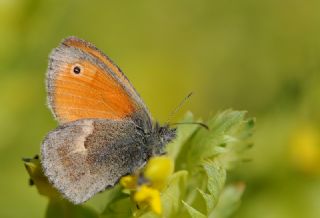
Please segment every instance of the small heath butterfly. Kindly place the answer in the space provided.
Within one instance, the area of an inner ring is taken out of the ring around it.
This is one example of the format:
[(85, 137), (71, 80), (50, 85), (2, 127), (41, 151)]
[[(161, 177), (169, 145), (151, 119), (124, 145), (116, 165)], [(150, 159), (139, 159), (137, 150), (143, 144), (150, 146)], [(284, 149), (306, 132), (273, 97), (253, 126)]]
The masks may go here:
[(48, 96), (48, 105), (59, 124), (57, 128), (47, 134), (41, 146), (41, 161), (44, 172), (54, 187), (63, 194), (65, 198), (76, 204), (85, 202), (97, 193), (117, 184), (121, 177), (132, 173), (143, 166), (150, 157), (164, 154), (164, 146), (176, 137), (176, 129), (171, 128), (167, 125), (161, 126), (153, 120), (146, 106), (135, 89), (127, 78), (117, 66), (102, 52), (90, 43), (75, 37), (69, 37), (62, 41), (60, 45), (51, 52), (46, 81)]

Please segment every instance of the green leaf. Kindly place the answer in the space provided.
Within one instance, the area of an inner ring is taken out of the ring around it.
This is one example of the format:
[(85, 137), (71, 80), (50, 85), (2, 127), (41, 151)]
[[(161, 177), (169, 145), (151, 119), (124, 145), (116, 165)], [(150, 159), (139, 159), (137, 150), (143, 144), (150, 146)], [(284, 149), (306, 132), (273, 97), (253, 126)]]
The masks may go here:
[(74, 205), (66, 200), (60, 199), (62, 200), (50, 200), (47, 209), (45, 218), (54, 218), (58, 217), (65, 218), (98, 218), (99, 216), (95, 211), (87, 207), (80, 205)]
[(120, 185), (116, 185), (116, 186), (106, 190), (104, 192), (100, 193), (99, 193), (87, 202), (84, 204), (94, 209), (100, 213), (100, 214), (104, 214), (109, 208), (107, 207), (113, 202), (115, 202), (119, 200), (124, 198), (128, 198), (128, 195), (127, 195), (122, 192), (122, 188)]
[(113, 217), (117, 218), (118, 217), (120, 218), (131, 217), (133, 209), (135, 206), (131, 200), (129, 196), (130, 195), (125, 194), (121, 191), (122, 187), (118, 184), (117, 186), (113, 188), (102, 194), (104, 205), (105, 207), (102, 213), (102, 217)]
[(251, 148), (253, 144), (250, 140), (251, 135), (252, 137), (255, 120), (251, 118), (252, 119), (245, 119), (237, 125), (232, 133), (232, 135), (225, 135), (225, 138), (229, 141), (223, 149), (224, 149), (220, 154), (218, 158), (219, 160), (226, 169), (230, 169), (234, 168), (237, 164), (245, 160), (246, 159), (243, 154), (246, 150)]
[[(175, 159), (176, 159), (180, 151), (183, 146), (190, 138), (193, 134), (199, 127), (198, 125), (179, 125), (179, 127), (177, 130), (177, 137), (172, 143), (168, 144), (166, 150), (169, 155)], [(191, 112), (187, 112), (184, 117), (180, 122), (183, 123), (190, 123), (194, 121), (193, 115)]]
[(210, 131), (199, 128), (187, 144), (187, 148), (184, 153), (181, 153), (180, 160), (183, 159), (186, 163), (178, 165), (183, 169), (192, 170), (205, 158), (217, 156), (228, 153), (233, 153), (227, 158), (223, 159), (222, 163), (231, 167), (232, 163), (239, 159), (239, 154), (248, 147), (247, 138), (252, 135), (253, 125), (253, 119), (246, 120), (245, 117), (246, 112), (242, 111), (234, 111), (228, 110), (218, 114), (207, 122)]
[(161, 216), (162, 215), (158, 215), (152, 212), (148, 212), (147, 210), (147, 212), (142, 214), (142, 215), (136, 217), (145, 218), (160, 218)]
[(186, 203), (187, 202), (182, 201), (182, 202), (187, 210), (189, 214), (192, 218), (205, 218), (208, 216), (206, 216), (197, 210)]
[(218, 161), (214, 161), (208, 160), (203, 162), (203, 168), (204, 168), (208, 178), (208, 185), (207, 185), (209, 193), (212, 195), (217, 199), (225, 183), (226, 179), (226, 171), (221, 165)]
[(126, 197), (115, 199), (108, 204), (101, 217), (109, 218), (110, 217), (117, 218), (121, 218), (132, 217), (132, 207), (134, 206), (133, 203), (129, 197), (130, 196), (126, 196)]
[(233, 135), (234, 131), (243, 120), (246, 112), (229, 111), (229, 110), (217, 115), (213, 118), (208, 121), (208, 125), (210, 129), (209, 131), (203, 130), (199, 130), (195, 136), (192, 140), (188, 154), (187, 161), (188, 161), (188, 165), (192, 167), (194, 163), (198, 163), (204, 158), (212, 156), (218, 153), (216, 149), (217, 146), (227, 144), (229, 143), (228, 138), (224, 137), (227, 135)]
[(161, 199), (163, 204), (164, 215), (167, 217), (171, 216), (178, 213), (180, 208), (181, 200), (183, 199), (185, 192), (186, 185), (188, 173), (187, 171), (177, 171), (172, 177), (169, 183), (168, 182), (168, 187), (164, 192)]
[(220, 196), (219, 201), (212, 213), (211, 213), (209, 217), (212, 218), (226, 218), (231, 216), (238, 208), (241, 202), (240, 200), (246, 186), (242, 183), (237, 183), (239, 184), (231, 185), (227, 186), (223, 191)]
[(226, 180), (226, 171), (221, 165), (218, 161), (206, 160), (208, 161), (204, 161), (203, 166), (207, 176), (207, 187), (209, 194), (208, 194), (201, 190), (200, 192), (206, 203), (207, 211), (208, 215), (211, 212), (217, 203), (220, 194), (222, 190)]
[[(226, 169), (230, 169), (236, 163), (241, 160), (243, 151), (251, 147), (252, 144), (248, 140), (252, 133), (254, 123), (254, 119), (245, 119), (245, 112), (232, 111), (228, 110), (215, 116), (215, 117), (209, 120), (208, 123), (210, 130), (206, 131), (202, 129), (197, 129), (190, 139), (183, 147), (184, 148), (179, 155), (178, 160), (179, 168), (186, 169), (193, 175), (188, 181), (188, 190), (185, 202), (197, 211), (203, 215), (200, 211), (204, 211), (203, 205), (197, 196), (195, 190), (204, 200), (205, 205), (208, 216), (215, 211), (217, 206), (226, 181)], [(205, 174), (201, 174), (201, 168), (198, 166), (201, 165), (204, 170)], [(203, 181), (206, 181), (206, 186), (203, 186)]]
[(205, 201), (207, 210), (207, 213), (211, 213), (209, 212), (212, 211), (216, 203), (217, 198), (216, 200), (211, 194), (206, 193), (200, 189), (198, 189), (199, 192)]

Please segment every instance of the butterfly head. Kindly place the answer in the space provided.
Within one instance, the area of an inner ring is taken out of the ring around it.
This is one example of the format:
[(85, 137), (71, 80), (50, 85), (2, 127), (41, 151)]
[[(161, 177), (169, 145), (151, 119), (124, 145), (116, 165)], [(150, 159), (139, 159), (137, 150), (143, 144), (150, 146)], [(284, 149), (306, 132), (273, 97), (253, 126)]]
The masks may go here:
[(154, 156), (163, 155), (165, 152), (165, 145), (166, 145), (176, 138), (176, 129), (174, 128), (170, 128), (169, 125), (165, 125), (161, 126), (157, 123), (156, 123), (153, 128), (153, 130), (150, 136), (149, 135), (149, 140), (148, 140), (151, 146), (150, 156)]
[(169, 143), (174, 139), (176, 138), (176, 128), (170, 128), (169, 125), (165, 125), (163, 126), (159, 126), (157, 131), (160, 139), (161, 144), (165, 145)]

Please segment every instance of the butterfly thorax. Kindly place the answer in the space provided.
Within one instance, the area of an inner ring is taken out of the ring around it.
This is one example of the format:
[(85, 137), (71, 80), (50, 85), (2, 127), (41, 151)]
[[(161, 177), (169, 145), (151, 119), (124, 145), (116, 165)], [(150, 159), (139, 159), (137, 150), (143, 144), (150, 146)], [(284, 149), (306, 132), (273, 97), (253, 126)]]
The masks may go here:
[(146, 135), (146, 144), (149, 149), (148, 155), (149, 157), (153, 156), (157, 156), (165, 154), (165, 145), (166, 145), (176, 138), (176, 129), (174, 128), (170, 128), (169, 125), (165, 125), (161, 126), (156, 122), (152, 129), (151, 133), (147, 134)]

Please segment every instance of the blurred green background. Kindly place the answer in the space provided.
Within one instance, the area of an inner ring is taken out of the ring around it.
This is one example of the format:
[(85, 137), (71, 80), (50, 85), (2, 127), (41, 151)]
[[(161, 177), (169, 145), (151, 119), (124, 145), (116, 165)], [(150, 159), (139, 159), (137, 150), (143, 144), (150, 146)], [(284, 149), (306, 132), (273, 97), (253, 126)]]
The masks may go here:
[(260, 1), (252, 0), (228, 1), (204, 0), (200, 1), (182, 0), (146, 0), (128, 1), (42, 0), (0, 0), (0, 189), (0, 217), (43, 217), (47, 202), (46, 198), (38, 195), (35, 189), (28, 186), (28, 177), (21, 160), (22, 157), (30, 157), (39, 152), (40, 144), (46, 133), (57, 126), (46, 106), (45, 77), (48, 53), (65, 37), (74, 35), (92, 42), (111, 57), (127, 75), (140, 93), (155, 118), (162, 122), (166, 121), (169, 113), (188, 92), (194, 91), (194, 95), (174, 119), (178, 121), (186, 110), (191, 110), (198, 117), (206, 118), (220, 110), (230, 108), (249, 111), (249, 115), (257, 117), (257, 126), (254, 138), (255, 146), (248, 155), (252, 160), (233, 171), (229, 180), (243, 180), (248, 185), (240, 208), (234, 216), (240, 218), (270, 218), (320, 217), (320, 18), (320, 0), (276, 0)]

